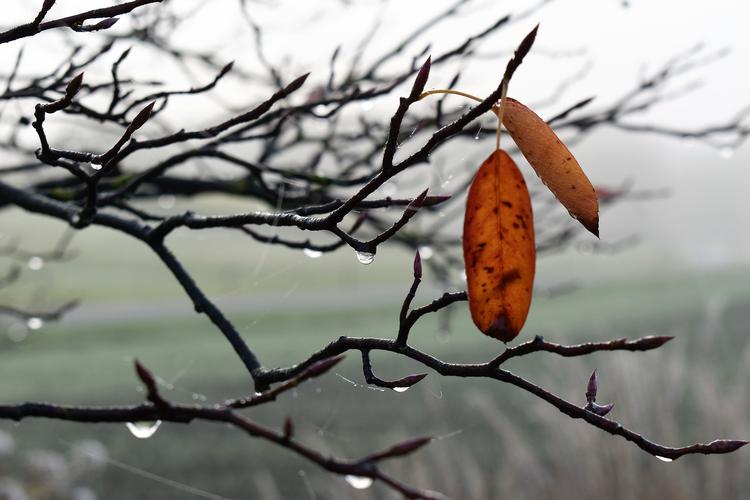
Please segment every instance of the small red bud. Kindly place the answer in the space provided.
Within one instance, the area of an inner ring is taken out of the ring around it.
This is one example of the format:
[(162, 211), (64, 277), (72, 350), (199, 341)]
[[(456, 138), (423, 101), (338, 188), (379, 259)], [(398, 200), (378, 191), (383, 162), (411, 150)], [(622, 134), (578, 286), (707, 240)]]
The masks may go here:
[(140, 111), (132, 121), (128, 128), (131, 133), (137, 130), (143, 126), (147, 122), (150, 117), (156, 101), (153, 101), (150, 103)]
[(417, 374), (409, 375), (400, 379), (387, 383), (395, 390), (400, 388), (405, 390), (405, 389), (417, 384), (427, 376), (426, 372), (421, 374)]
[(84, 74), (84, 72), (81, 72), (71, 80), (68, 84), (66, 88), (65, 95), (66, 99), (70, 100), (77, 94), (81, 87)]
[(440, 204), (452, 198), (452, 196), (447, 194), (445, 195), (436, 195), (428, 196), (425, 201), (427, 205), (431, 206)]
[(606, 415), (611, 411), (614, 406), (614, 403), (604, 405), (600, 405), (591, 401), (587, 406), (588, 410), (602, 417)]
[(412, 217), (423, 205), (428, 193), (429, 189), (428, 187), (408, 204), (405, 210), (405, 216)]
[(419, 437), (417, 438), (412, 438), (396, 444), (386, 449), (369, 456), (364, 460), (374, 462), (385, 459), (407, 455), (426, 445), (434, 439), (431, 437)]
[(420, 69), (416, 77), (412, 88), (409, 97), (409, 99), (413, 101), (417, 99), (423, 91), (426, 85), (428, 79), (431, 66), (431, 57), (428, 57), (426, 61)]
[(137, 358), (134, 362), (136, 372), (139, 378), (145, 385), (150, 386), (155, 385), (156, 381), (153, 375)]
[(85, 27), (84, 30), (90, 32), (104, 30), (108, 29), (118, 22), (119, 18), (107, 18), (95, 24)]
[(330, 357), (316, 362), (309, 366), (303, 373), (305, 378), (312, 378), (320, 376), (327, 372), (332, 368), (339, 363), (344, 359), (344, 355), (340, 355), (338, 356)]
[(591, 375), (588, 382), (586, 394), (586, 398), (588, 402), (592, 402), (596, 400), (597, 393), (598, 389), (598, 385), (597, 381), (596, 370), (594, 370)]
[(421, 279), (422, 275), (422, 268), (421, 257), (418, 249), (415, 254), (413, 265), (413, 270), (414, 278), (419, 279)]

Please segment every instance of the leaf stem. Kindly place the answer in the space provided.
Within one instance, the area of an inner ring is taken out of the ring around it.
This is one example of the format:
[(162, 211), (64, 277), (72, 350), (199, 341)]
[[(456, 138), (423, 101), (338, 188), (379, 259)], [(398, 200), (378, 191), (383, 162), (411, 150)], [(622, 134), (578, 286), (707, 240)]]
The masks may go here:
[[(496, 130), (496, 149), (500, 150), (500, 141), (502, 122), (502, 118), (504, 110), (504, 105), (508, 90), (508, 82), (504, 81), (502, 84), (502, 88), (501, 99), (499, 105), (493, 105), (492, 111), (498, 119), (498, 122)], [(435, 89), (433, 90), (422, 92), (417, 99), (420, 100), (431, 95), (442, 94), (447, 94), (456, 95), (468, 98), (481, 103), (483, 99), (468, 93), (462, 91), (451, 89)]]

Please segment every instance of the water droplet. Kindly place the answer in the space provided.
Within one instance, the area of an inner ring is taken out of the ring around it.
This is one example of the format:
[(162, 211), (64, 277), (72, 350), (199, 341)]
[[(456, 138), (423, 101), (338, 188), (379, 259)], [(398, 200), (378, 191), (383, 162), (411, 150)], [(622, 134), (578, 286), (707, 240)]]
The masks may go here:
[(192, 395), (192, 399), (196, 401), (206, 401), (207, 399), (207, 397), (205, 395), (197, 393), (193, 393)]
[(407, 391), (410, 387), (395, 387), (391, 389), (395, 392), (402, 393)]
[(671, 462), (674, 460), (669, 458), (660, 456), (657, 456), (655, 457), (661, 461), (666, 462)]
[(76, 213), (74, 213), (69, 217), (70, 224), (75, 225), (79, 224), (81, 220), (80, 215)]
[(159, 196), (157, 202), (161, 209), (170, 209), (174, 207), (176, 202), (176, 196), (168, 194), (163, 195)]
[(356, 489), (367, 489), (372, 485), (373, 481), (371, 478), (367, 477), (351, 475), (345, 475), (345, 481), (349, 484)]
[(719, 150), (720, 157), (724, 159), (730, 159), (733, 157), (735, 150), (733, 147), (729, 146), (724, 146), (726, 147), (721, 147)]
[(28, 259), (27, 265), (30, 269), (34, 271), (41, 270), (44, 266), (45, 263), (43, 258), (38, 256), (33, 256)]
[(96, 171), (101, 170), (102, 166), (101, 164), (91, 163), (89, 165), (91, 169), (92, 169)]
[(312, 259), (316, 259), (322, 256), (323, 252), (316, 250), (308, 248), (304, 248), (306, 249), (303, 249), (303, 253), (308, 257)]
[(313, 112), (318, 115), (324, 115), (328, 113), (332, 110), (334, 106), (324, 104), (320, 104), (313, 107)]
[(154, 435), (157, 430), (161, 424), (161, 419), (156, 421), (136, 422), (130, 422), (126, 423), (128, 430), (137, 438), (141, 439), (145, 439), (149, 438)]
[(434, 253), (433, 249), (431, 247), (427, 246), (419, 246), (418, 250), (423, 261), (424, 260), (428, 260), (433, 257)]
[(41, 318), (37, 317), (32, 317), (27, 319), (27, 327), (31, 330), (39, 330), (44, 325), (44, 321)]
[(368, 265), (372, 263), (374, 261), (375, 255), (374, 253), (364, 252), (357, 251), (356, 254), (357, 259), (361, 264)]

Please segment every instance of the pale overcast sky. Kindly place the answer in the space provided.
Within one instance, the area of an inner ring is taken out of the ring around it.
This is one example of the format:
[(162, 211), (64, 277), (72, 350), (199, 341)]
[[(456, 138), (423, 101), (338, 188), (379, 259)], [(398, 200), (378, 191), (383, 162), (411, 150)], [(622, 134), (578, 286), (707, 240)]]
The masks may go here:
[[(603, 105), (633, 85), (641, 74), (651, 71), (671, 57), (702, 42), (707, 53), (729, 48), (729, 55), (678, 80), (675, 89), (699, 80), (701, 87), (693, 93), (654, 109), (640, 119), (646, 122), (688, 127), (719, 123), (750, 104), (750, 42), (747, 35), (750, 2), (739, 0), (686, 1), (682, 0), (631, 0), (626, 8), (621, 0), (555, 0), (480, 45), (479, 52), (488, 57), (464, 67), (463, 90), (483, 95), (495, 87), (509, 50), (537, 21), (541, 23), (537, 45), (514, 80), (510, 93), (528, 102), (544, 101), (559, 79), (574, 75), (591, 62), (585, 77), (568, 91), (559, 107), (594, 94)], [(574, 147), (574, 152), (595, 183), (616, 183), (631, 178), (644, 188), (671, 187), (672, 195), (668, 200), (630, 205), (605, 213), (601, 221), (604, 242), (635, 233), (645, 238), (639, 249), (617, 258), (617, 266), (626, 270), (638, 265), (645, 270), (684, 266), (715, 267), (750, 264), (750, 238), (748, 232), (750, 173), (748, 144), (731, 153), (716, 148), (675, 139), (663, 139), (602, 129)], [(326, 1), (247, 2), (254, 18), (266, 28), (269, 58), (288, 61), (289, 76), (312, 70), (312, 80), (325, 80), (330, 51), (342, 44), (344, 57), (378, 18), (382, 27), (365, 57), (374, 57), (386, 46), (454, 2), (443, 1)], [(202, 5), (198, 15), (183, 30), (174, 34), (176, 41), (213, 50), (221, 57), (251, 68), (255, 65), (252, 39), (241, 19), (238, 0), (216, 0), (209, 2), (170, 0), (173, 5)], [(478, 0), (413, 46), (415, 53), (430, 40), (435, 55), (485, 27), (505, 12), (522, 13), (537, 2), (514, 0), (502, 2)], [(40, 2), (4, 0), (4, 26), (30, 19)], [(103, 0), (59, 0), (51, 16), (109, 4)], [(161, 77), (159, 60), (151, 60), (144, 70)], [(16, 49), (2, 48), (0, 55), (8, 66)], [(39, 42), (46, 52), (54, 53), (54, 37)], [(610, 260), (601, 262), (600, 266), (611, 266)], [(442, 81), (437, 73), (432, 81)], [(549, 53), (570, 55), (553, 57)]]

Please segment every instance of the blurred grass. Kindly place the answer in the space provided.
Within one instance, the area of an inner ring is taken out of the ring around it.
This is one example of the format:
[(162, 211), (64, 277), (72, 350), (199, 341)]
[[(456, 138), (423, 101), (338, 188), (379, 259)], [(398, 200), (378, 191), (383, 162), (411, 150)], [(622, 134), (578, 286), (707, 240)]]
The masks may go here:
[[(740, 498), (750, 487), (748, 451), (732, 457), (687, 457), (669, 465), (658, 462), (630, 444), (573, 421), (513, 388), (487, 381), (441, 379), (433, 374), (405, 394), (364, 388), (358, 356), (353, 352), (338, 371), (282, 397), (277, 404), (247, 412), (259, 421), (276, 427), (290, 414), (301, 439), (336, 454), (354, 457), (408, 436), (427, 434), (443, 437), (412, 459), (387, 465), (396, 476), (462, 499), (525, 498), (586, 498), (647, 499)], [(602, 402), (616, 402), (614, 418), (656, 440), (677, 444), (723, 437), (747, 438), (750, 425), (750, 345), (746, 331), (750, 320), (750, 268), (738, 268), (719, 272), (591, 284), (555, 298), (536, 297), (523, 337), (540, 334), (553, 341), (570, 342), (652, 334), (676, 335), (677, 339), (656, 353), (603, 353), (582, 359), (561, 359), (540, 354), (512, 362), (509, 368), (572, 400), (581, 401), (586, 380), (592, 368), (599, 368)], [(0, 401), (43, 400), (72, 404), (136, 403), (142, 399), (132, 368), (132, 358), (139, 358), (173, 389), (163, 389), (174, 400), (217, 402), (253, 391), (246, 375), (222, 335), (201, 315), (176, 316), (166, 305), (171, 300), (185, 301), (183, 293), (147, 249), (113, 232), (94, 228), (77, 235), (72, 246), (80, 254), (69, 264), (50, 262), (40, 271), (25, 270), (20, 285), (0, 291), (4, 303), (53, 304), (80, 297), (91, 311), (124, 302), (135, 308), (125, 316), (104, 312), (99, 321), (49, 323), (20, 343), (0, 343)], [(195, 232), (189, 239), (178, 233), (170, 242), (208, 295), (249, 301), (275, 293), (279, 304), (251, 314), (236, 306), (229, 315), (267, 365), (286, 365), (298, 361), (340, 335), (393, 336), (400, 302), (410, 282), (410, 256), (399, 250), (383, 250), (371, 266), (361, 266), (347, 249), (314, 261), (297, 252), (254, 244), (233, 233), (212, 232), (210, 239)], [(237, 434), (224, 426), (199, 423), (188, 426), (164, 424), (150, 440), (135, 440), (123, 426), (92, 426), (27, 420), (20, 425), (0, 423), (24, 450), (40, 447), (62, 450), (72, 441), (90, 437), (104, 442), (114, 460), (228, 498), (294, 499), (391, 498), (380, 486), (355, 492), (340, 478), (333, 478), (284, 451)], [(485, 361), (503, 348), (474, 330), (463, 303), (452, 307), (451, 333), (442, 333), (436, 314), (425, 317), (411, 335), (413, 344), (449, 361)], [(191, 499), (185, 492), (112, 465), (93, 484), (103, 499), (122, 500), (136, 498)], [(324, 297), (335, 288), (354, 290), (376, 285), (392, 287), (393, 299), (343, 310), (335, 301), (320, 310), (305, 309), (294, 291), (309, 291)], [(25, 249), (48, 250), (65, 226), (41, 218), (31, 223), (6, 210), (0, 218), (6, 242), (13, 234)], [(375, 352), (375, 371), (385, 379), (424, 370), (410, 361)], [(165, 304), (164, 317), (137, 318), (138, 304)], [(203, 212), (228, 211), (223, 203), (206, 202)], [(0, 471), (14, 471), (16, 458), (0, 459)], [(424, 287), (414, 304), (426, 303), (435, 296)]]
[[(412, 434), (458, 435), (437, 441), (424, 453), (402, 465), (393, 464), (396, 475), (451, 493), (453, 498), (531, 498), (556, 492), (555, 498), (581, 498), (603, 493), (609, 483), (586, 480), (592, 490), (582, 496), (578, 478), (604, 466), (598, 461), (627, 463), (628, 474), (643, 478), (659, 467), (660, 479), (649, 487), (662, 495), (651, 497), (620, 472), (598, 471), (636, 490), (630, 496), (616, 493), (615, 498), (707, 498), (683, 486), (723, 464), (730, 472), (738, 467), (729, 457), (688, 457), (672, 464), (661, 464), (629, 444), (572, 421), (515, 389), (486, 381), (438, 379), (434, 374), (404, 395), (363, 388), (357, 355), (351, 355), (340, 370), (284, 396), (276, 406), (250, 411), (250, 415), (269, 425), (279, 425), (287, 414), (294, 418), (300, 438), (341, 455), (355, 456)], [(740, 272), (736, 281), (717, 276), (649, 284), (612, 284), (581, 290), (553, 299), (538, 299), (525, 336), (542, 333), (553, 339), (567, 342), (649, 334), (674, 334), (678, 338), (659, 352), (599, 354), (585, 359), (557, 359), (542, 354), (513, 362), (512, 369), (573, 400), (581, 400), (586, 377), (593, 367), (599, 367), (602, 400), (616, 401), (616, 418), (654, 438), (676, 444), (717, 437), (747, 437), (750, 405), (745, 389), (750, 361), (746, 327), (750, 322), (750, 287), (742, 287)], [(0, 354), (0, 393), (6, 402), (28, 399), (82, 404), (136, 402), (141, 399), (132, 370), (132, 357), (138, 357), (174, 388), (166, 393), (183, 402), (204, 395), (212, 402), (251, 391), (246, 375), (221, 336), (200, 316), (152, 321), (131, 320), (94, 324), (51, 324), (22, 343), (6, 347)], [(309, 487), (321, 498), (388, 498), (381, 488), (356, 493), (338, 478), (333, 479), (285, 452), (243, 437), (220, 425), (164, 425), (151, 440), (135, 440), (123, 426), (83, 426), (55, 422), (27, 421), (18, 426), (3, 424), (25, 449), (38, 446), (65, 449), (65, 443), (89, 436), (103, 441), (115, 460), (230, 498), (309, 498)], [(235, 314), (233, 318), (268, 365), (292, 363), (341, 334), (385, 336), (393, 334), (398, 307), (363, 308), (358, 310), (295, 313), (292, 303), (287, 308), (258, 315)], [(440, 334), (436, 316), (428, 316), (413, 333), (414, 344), (449, 360), (482, 361), (500, 350), (499, 344), (476, 333), (462, 306), (455, 306), (452, 334)], [(107, 499), (157, 498), (168, 499), (188, 498), (185, 493), (112, 466), (95, 482), (95, 488)], [(414, 364), (382, 353), (375, 356), (375, 371), (387, 379), (422, 370)], [(724, 491), (747, 486), (747, 477), (725, 471)], [(567, 476), (571, 450), (565, 446), (584, 447), (575, 458), (581, 469)], [(532, 487), (522, 480), (530, 466), (543, 480)], [(736, 460), (745, 468), (748, 454), (743, 450)]]

